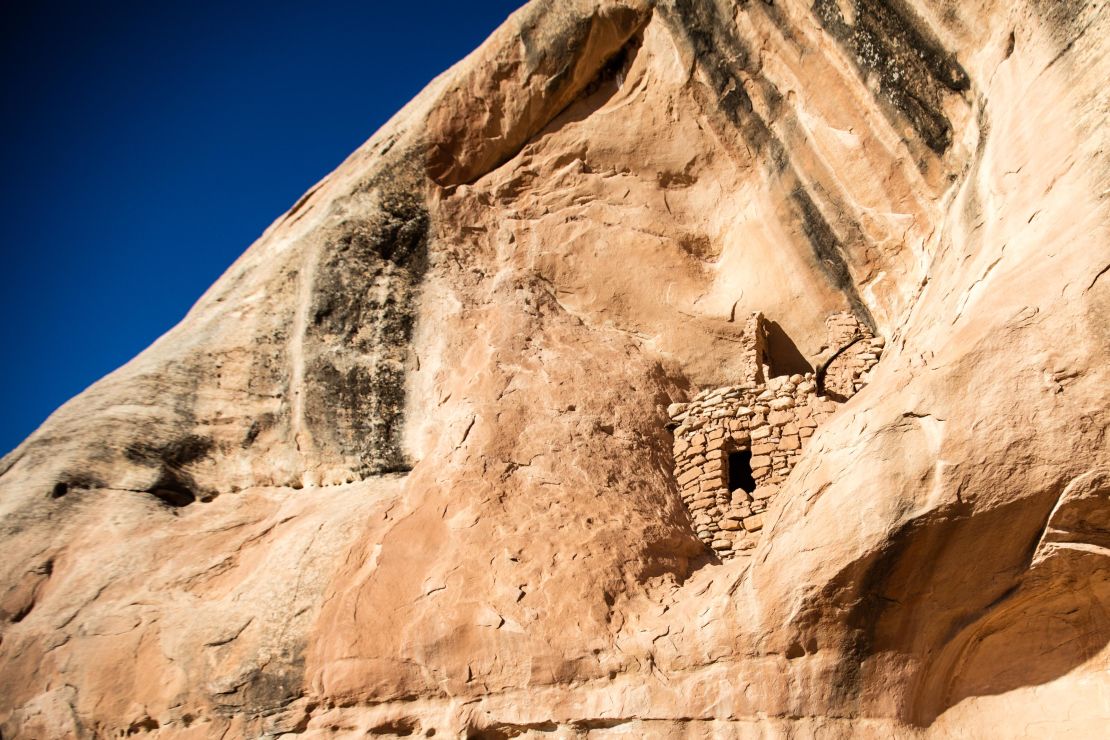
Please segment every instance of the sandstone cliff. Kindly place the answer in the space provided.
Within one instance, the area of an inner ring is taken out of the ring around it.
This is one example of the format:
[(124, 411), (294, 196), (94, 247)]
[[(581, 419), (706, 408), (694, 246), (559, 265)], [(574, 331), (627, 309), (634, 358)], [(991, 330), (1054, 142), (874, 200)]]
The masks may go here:
[[(152, 736), (171, 738), (384, 736), (721, 737), (1103, 736), (1110, 712), (1110, 457), (1107, 453), (1110, 323), (1109, 12), (1093, 0), (535, 0), (430, 87), (267, 230), (178, 325), (137, 358), (62, 407), (0, 465), (0, 729), (4, 738)], [(774, 480), (774, 497), (703, 492), (709, 446), (732, 434), (769, 447), (755, 484)], [(836, 400), (817, 383), (842, 351), (825, 324), (839, 314), (874, 342)], [(760, 311), (767, 322), (755, 381), (746, 318)], [(743, 545), (716, 546), (720, 533), (752, 530)]]

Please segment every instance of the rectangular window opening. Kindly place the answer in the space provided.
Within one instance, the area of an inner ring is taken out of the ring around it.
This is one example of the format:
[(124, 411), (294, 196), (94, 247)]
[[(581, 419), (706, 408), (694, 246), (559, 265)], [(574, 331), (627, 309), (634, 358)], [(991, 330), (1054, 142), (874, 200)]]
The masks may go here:
[(727, 460), (728, 466), (728, 489), (730, 493), (739, 489), (751, 494), (755, 489), (756, 485), (752, 474), (751, 461), (752, 454), (750, 450), (737, 450), (728, 452)]

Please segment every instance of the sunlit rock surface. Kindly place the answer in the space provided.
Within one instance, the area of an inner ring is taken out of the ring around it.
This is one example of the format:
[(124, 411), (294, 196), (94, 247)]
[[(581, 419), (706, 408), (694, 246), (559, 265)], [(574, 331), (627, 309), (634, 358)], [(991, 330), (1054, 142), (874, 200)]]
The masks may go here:
[[(1107, 449), (1110, 327), (1107, 3), (1072, 0), (537, 0), (518, 12), (478, 50), (438, 79), (259, 238), (177, 326), (131, 362), (68, 403), (0, 464), (0, 730), (5, 738), (338, 736), (535, 737), (1104, 737), (1110, 714), (1110, 456)], [(741, 381), (743, 319), (760, 311), (768, 321), (769, 374), (815, 376), (839, 349), (827, 344), (826, 318), (847, 311), (886, 345), (865, 386), (816, 428), (764, 514), (755, 548), (720, 561), (698, 536), (675, 479), (670, 406)]]

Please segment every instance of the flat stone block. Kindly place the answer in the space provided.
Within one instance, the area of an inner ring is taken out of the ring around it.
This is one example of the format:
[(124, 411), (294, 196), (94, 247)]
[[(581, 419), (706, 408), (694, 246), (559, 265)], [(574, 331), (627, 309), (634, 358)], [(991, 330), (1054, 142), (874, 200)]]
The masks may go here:
[(768, 416), (767, 420), (769, 424), (776, 426), (780, 426), (795, 420), (795, 417), (793, 413), (789, 411), (773, 411)]
[(752, 495), (756, 501), (765, 501), (779, 492), (778, 486), (771, 484), (759, 486), (758, 485)]
[(751, 502), (752, 498), (751, 494), (744, 491), (732, 491), (732, 497), (729, 499), (728, 506), (721, 507), (727, 516), (735, 516), (737, 511), (744, 508)]
[(800, 449), (800, 440), (797, 434), (789, 436), (784, 436), (780, 441), (778, 445), (778, 449), (787, 451)]
[(679, 485), (684, 486), (688, 483), (697, 479), (701, 474), (698, 469), (693, 469), (681, 474), (678, 480)]

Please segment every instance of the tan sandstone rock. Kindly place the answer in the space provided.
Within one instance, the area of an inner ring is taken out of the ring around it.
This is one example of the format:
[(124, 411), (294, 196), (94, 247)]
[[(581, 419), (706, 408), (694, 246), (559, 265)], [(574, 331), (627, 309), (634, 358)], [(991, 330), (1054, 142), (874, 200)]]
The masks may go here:
[[(177, 326), (138, 357), (63, 406), (0, 464), (0, 730), (5, 738), (104, 737), (879, 737), (1104, 736), (1110, 709), (1110, 475), (1107, 352), (1110, 341), (1109, 17), (1104, 3), (1079, 0), (748, 0), (536, 0), (426, 90), (271, 226)], [(706, 455), (715, 444), (764, 444), (773, 495), (759, 498), (721, 494), (721, 462), (674, 477), (676, 455)], [(697, 522), (690, 512), (702, 475), (717, 476)], [(768, 326), (756, 344), (746, 318), (759, 312)], [(703, 423), (694, 399), (705, 390), (713, 410)], [(716, 440), (702, 430), (744, 418)]]

